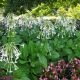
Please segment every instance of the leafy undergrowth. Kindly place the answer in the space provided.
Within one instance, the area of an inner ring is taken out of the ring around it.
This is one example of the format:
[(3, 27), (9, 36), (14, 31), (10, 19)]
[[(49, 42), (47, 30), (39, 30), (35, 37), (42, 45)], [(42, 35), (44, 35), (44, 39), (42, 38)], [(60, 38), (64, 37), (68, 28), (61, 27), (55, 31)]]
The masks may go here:
[[(0, 36), (0, 42), (1, 48), (0, 50), (2, 50), (1, 55), (1, 57), (0, 57), (3, 64), (4, 59), (4, 56), (7, 60), (8, 56), (11, 58), (12, 58), (10, 62), (13, 64), (12, 61), (13, 59), (13, 62), (16, 62), (15, 65), (10, 65), (10, 68), (7, 70), (11, 72), (12, 72), (14, 76), (14, 80), (38, 80), (41, 74), (43, 68), (46, 68), (49, 62), (53, 62), (55, 63), (59, 60), (64, 59), (67, 63), (70, 60), (74, 59), (75, 57), (80, 58), (80, 33), (77, 29), (76, 31), (76, 24), (75, 20), (68, 18), (59, 17), (54, 23), (50, 21), (45, 20), (41, 19), (43, 18), (37, 19), (22, 17), (17, 20), (12, 20), (8, 17), (9, 18), (5, 18), (2, 22), (2, 26), (0, 30), (1, 31)], [(7, 54), (11, 52), (12, 55), (2, 55), (2, 53), (3, 51), (3, 54), (5, 50), (8, 50)], [(11, 33), (9, 34), (8, 30), (6, 30), (10, 27), (11, 28), (10, 31)], [(4, 66), (5, 70), (6, 69), (9, 67), (6, 66)], [(17, 52), (20, 52), (19, 58)], [(15, 43), (15, 46), (12, 44)], [(14, 69), (17, 69), (15, 72)], [(8, 44), (8, 45), (5, 44), (9, 43)], [(14, 54), (15, 51), (15, 56)], [(1, 68), (1, 63), (0, 66)], [(3, 65), (2, 66), (3, 69)], [(16, 58), (16, 61), (15, 60)], [(5, 61), (6, 63), (6, 60)]]

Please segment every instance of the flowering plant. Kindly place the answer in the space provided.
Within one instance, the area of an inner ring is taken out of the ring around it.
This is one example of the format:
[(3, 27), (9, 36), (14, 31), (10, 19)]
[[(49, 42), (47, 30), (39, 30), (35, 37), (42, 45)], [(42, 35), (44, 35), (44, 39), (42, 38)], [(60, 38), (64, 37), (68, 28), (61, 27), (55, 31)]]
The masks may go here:
[(40, 75), (42, 76), (38, 79), (41, 80), (80, 80), (80, 59), (76, 59), (76, 57), (74, 60), (69, 62), (70, 63), (66, 63), (64, 60), (60, 60), (57, 64), (56, 66), (52, 63), (51, 62), (47, 69), (44, 69), (43, 71), (43, 75)]
[[(15, 29), (13, 24), (12, 17), (11, 15), (9, 18), (10, 19), (8, 23), (6, 25), (6, 33), (5, 34), (7, 39), (5, 43), (1, 46), (0, 51), (0, 61), (6, 63), (4, 65), (6, 69), (7, 67), (6, 71), (7, 69), (7, 73), (12, 73), (14, 69), (15, 71), (18, 67), (16, 65), (18, 57), (19, 59), (20, 52), (16, 46), (16, 44), (14, 40), (16, 35)], [(8, 19), (8, 18), (7, 17), (7, 19)]]
[[(31, 80), (38, 80), (39, 77), (43, 68), (47, 67), (48, 62), (54, 62), (58, 60), (63, 59), (66, 61), (68, 61), (74, 58), (75, 57), (79, 58), (80, 56), (80, 32), (76, 31), (76, 29), (75, 20), (70, 19), (68, 18), (66, 19), (62, 17), (58, 17), (58, 19), (54, 22), (45, 20), (42, 18), (38, 19), (22, 17), (17, 20), (13, 19), (15, 20), (6, 19), (3, 23), (3, 27), (4, 26), (6, 30), (5, 35), (2, 36), (1, 40), (2, 42), (1, 43), (3, 44), (1, 50), (0, 50), (2, 54), (1, 57), (2, 62), (4, 62), (6, 63), (5, 66), (7, 70), (7, 72), (12, 73), (13, 71), (13, 76), (16, 76), (15, 78), (18, 78), (19, 75), (19, 80), (23, 80), (25, 79), (23, 78), (27, 78), (25, 80), (29, 80), (27, 79), (28, 77)], [(15, 71), (13, 70), (17, 69), (16, 62), (18, 62), (17, 64), (19, 68), (19, 69)], [(3, 42), (3, 40), (4, 40), (6, 41)], [(6, 37), (6, 39), (3, 38)], [(4, 56), (7, 55), (7, 57)], [(20, 53), (21, 51), (21, 56)], [(0, 66), (1, 68), (1, 64)], [(19, 56), (20, 55), (20, 58)]]

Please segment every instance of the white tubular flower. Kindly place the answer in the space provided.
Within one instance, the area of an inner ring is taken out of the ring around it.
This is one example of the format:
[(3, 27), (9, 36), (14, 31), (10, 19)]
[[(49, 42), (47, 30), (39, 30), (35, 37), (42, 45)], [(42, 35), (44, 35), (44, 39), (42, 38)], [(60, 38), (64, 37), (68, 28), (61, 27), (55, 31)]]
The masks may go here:
[[(12, 43), (7, 43), (2, 48), (0, 52), (3, 54), (0, 56), (0, 61), (4, 61), (5, 62), (5, 66), (9, 66), (7, 67), (8, 68), (7, 70), (8, 70), (9, 73), (12, 73), (12, 69), (11, 69), (12, 65), (14, 66), (14, 70), (16, 70), (17, 69), (17, 67), (15, 63), (17, 63), (17, 59), (18, 59), (21, 53), (20, 52), (17, 47), (15, 46), (15, 44)], [(15, 57), (14, 57), (15, 56)], [(15, 68), (16, 68), (16, 69)]]
[(17, 70), (18, 68), (14, 63), (14, 70)]
[(76, 20), (73, 19), (69, 17), (60, 17), (56, 20), (56, 24), (62, 25), (67, 31), (71, 31), (74, 32), (76, 28)]
[(3, 60), (3, 58), (1, 56), (0, 59), (1, 63)]
[(23, 26), (24, 24), (24, 23), (23, 19), (19, 18), (18, 21), (19, 26)]
[(8, 67), (8, 72), (10, 73), (14, 72), (12, 70), (12, 64), (9, 64)]

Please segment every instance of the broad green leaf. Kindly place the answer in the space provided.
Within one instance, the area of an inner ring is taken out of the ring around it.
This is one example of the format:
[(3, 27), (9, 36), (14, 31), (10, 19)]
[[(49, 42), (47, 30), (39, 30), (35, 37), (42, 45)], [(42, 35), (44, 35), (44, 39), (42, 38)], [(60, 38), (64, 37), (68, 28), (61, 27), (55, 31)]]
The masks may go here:
[(41, 63), (43, 67), (47, 67), (47, 58), (45, 56), (38, 54), (39, 60), (40, 64)]
[(68, 48), (64, 48), (66, 49), (63, 49), (65, 54), (72, 54), (72, 50)]
[(71, 39), (67, 41), (67, 46), (69, 47), (73, 47), (73, 43), (72, 39)]
[(59, 53), (55, 51), (52, 51), (51, 55), (53, 59), (54, 58), (55, 59), (60, 57)]

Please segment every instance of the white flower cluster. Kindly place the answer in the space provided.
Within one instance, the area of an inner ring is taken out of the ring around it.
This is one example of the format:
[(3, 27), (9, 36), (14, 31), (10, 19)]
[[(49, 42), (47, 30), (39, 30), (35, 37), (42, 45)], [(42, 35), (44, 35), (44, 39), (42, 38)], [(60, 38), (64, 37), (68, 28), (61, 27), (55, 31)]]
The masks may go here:
[(43, 17), (39, 18), (35, 18), (31, 17), (20, 16), (19, 18), (14, 18), (14, 15), (12, 20), (8, 18), (11, 18), (9, 17), (5, 18), (3, 22), (5, 23), (5, 26), (16, 27), (20, 27), (21, 30), (26, 29), (33, 29), (33, 27), (37, 27), (40, 28), (40, 34), (36, 37), (38, 38), (43, 37), (44, 39), (44, 37), (48, 39), (50, 38), (50, 35), (54, 36), (52, 35), (56, 34), (55, 28), (59, 28), (57, 27), (60, 26), (64, 27), (67, 32), (69, 31), (70, 32), (74, 32), (76, 29), (76, 20), (72, 19), (68, 17), (65, 18), (65, 17), (58, 16), (54, 23), (53, 23), (49, 20), (44, 20), (44, 18)]
[(21, 54), (17, 47), (13, 44), (15, 43), (6, 43), (0, 50), (0, 61), (6, 62), (5, 63), (6, 68), (7, 66), (7, 72), (11, 73), (11, 71), (12, 73), (14, 69), (15, 70), (19, 67), (16, 66), (17, 60), (18, 59), (20, 54)]
[(25, 28), (23, 27), (31, 29), (32, 28), (35, 26), (40, 26), (43, 21), (41, 20), (43, 19), (39, 19), (39, 20), (32, 17), (28, 18), (22, 17), (18, 19), (16, 24), (18, 27)]
[(6, 27), (8, 30), (8, 28), (12, 28), (16, 27), (16, 20), (12, 18), (14, 17), (11, 15), (8, 16), (3, 18), (2, 23), (2, 25)]
[[(41, 22), (40, 28), (41, 32), (41, 37), (43, 38), (50, 39), (50, 36), (56, 34), (54, 26), (52, 22), (51, 21), (47, 21), (45, 20), (42, 24)], [(40, 36), (40, 34), (38, 35), (39, 36)], [(39, 38), (40, 37), (38, 37), (38, 38)]]
[(61, 26), (65, 27), (66, 31), (70, 31), (74, 32), (76, 29), (76, 20), (73, 19), (69, 17), (64, 17), (58, 16), (55, 23), (58, 25), (63, 25)]

